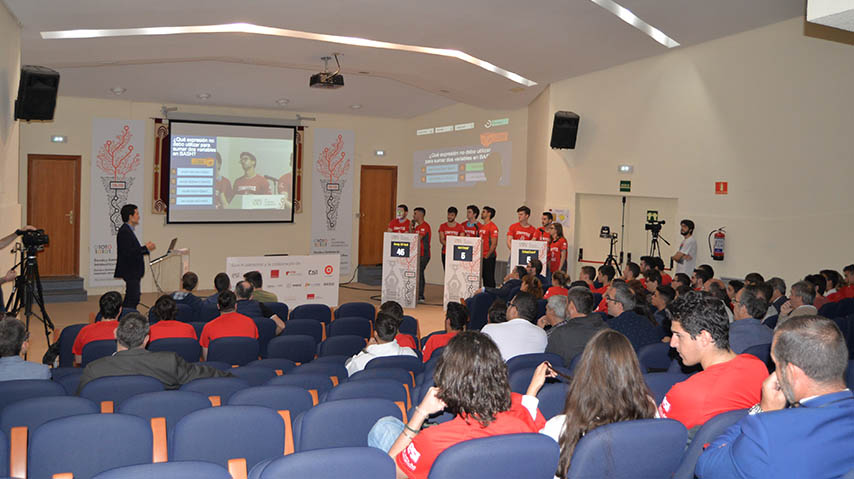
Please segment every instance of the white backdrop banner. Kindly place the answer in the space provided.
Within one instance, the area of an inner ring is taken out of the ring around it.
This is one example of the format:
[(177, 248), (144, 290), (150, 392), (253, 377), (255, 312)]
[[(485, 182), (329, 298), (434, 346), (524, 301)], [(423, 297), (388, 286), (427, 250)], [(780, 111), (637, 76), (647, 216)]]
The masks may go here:
[(315, 157), (313, 162), (312, 183), (312, 229), (311, 254), (340, 254), (340, 275), (348, 275), (352, 272), (351, 245), (353, 230), (353, 180), (354, 132), (331, 129), (313, 128)]
[(339, 255), (311, 255), (305, 256), (227, 257), (226, 272), (229, 276), (233, 285), (242, 280), (244, 273), (251, 271), (259, 271), (263, 278), (263, 290), (275, 293), (279, 301), (285, 303), (291, 309), (303, 304), (323, 304), (333, 307), (338, 306), (339, 278)]
[[(92, 127), (92, 146), (90, 172), (90, 205), (89, 218), (90, 224), (89, 287), (97, 287), (121, 285), (123, 281), (113, 278), (116, 261), (116, 233), (123, 223), (120, 214), (121, 207), (128, 203), (136, 204), (141, 210), (145, 202), (144, 190), (145, 121), (95, 118)], [(142, 223), (134, 229), (140, 243), (144, 243), (142, 228), (146, 218), (142, 217)]]
[(419, 248), (419, 235), (385, 232), (383, 240), (382, 291), (381, 296), (382, 302), (395, 301), (405, 308), (416, 308), (416, 293), (418, 288)]
[(449, 301), (458, 301), (472, 297), (480, 290), (481, 282), (482, 240), (478, 238), (455, 236), (447, 236), (447, 243), (443, 308), (446, 308)]

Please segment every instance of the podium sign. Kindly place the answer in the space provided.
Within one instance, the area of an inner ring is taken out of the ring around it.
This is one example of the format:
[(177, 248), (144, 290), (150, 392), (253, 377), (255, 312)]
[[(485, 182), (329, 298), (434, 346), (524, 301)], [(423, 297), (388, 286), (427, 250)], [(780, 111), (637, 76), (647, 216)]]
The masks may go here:
[(481, 284), (482, 252), (482, 240), (478, 238), (455, 236), (447, 236), (445, 268), (444, 291), (443, 308), (447, 308), (447, 303), (451, 301), (458, 301), (462, 298), (469, 298), (478, 292)]
[(282, 256), (240, 257), (228, 257), (226, 261), (226, 273), (230, 276), (232, 286), (242, 279), (245, 272), (256, 270), (263, 276), (263, 289), (276, 294), (279, 302), (285, 303), (291, 308), (305, 304), (324, 304), (331, 307), (338, 306), (340, 255)]
[(511, 270), (517, 266), (527, 266), (531, 259), (536, 258), (540, 260), (543, 265), (543, 272), (545, 272), (547, 262), (548, 244), (543, 241), (534, 241), (512, 240), (511, 245), (511, 252), (509, 268)]
[(416, 306), (419, 270), (419, 236), (415, 234), (396, 233), (386, 232), (383, 238), (382, 300), (382, 302), (395, 301), (405, 308), (412, 308)]

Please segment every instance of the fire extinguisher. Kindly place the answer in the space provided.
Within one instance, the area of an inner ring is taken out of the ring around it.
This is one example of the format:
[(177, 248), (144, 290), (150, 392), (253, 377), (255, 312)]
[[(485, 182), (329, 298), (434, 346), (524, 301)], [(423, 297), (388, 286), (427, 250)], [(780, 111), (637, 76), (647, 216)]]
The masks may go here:
[[(718, 261), (723, 261), (725, 255), (724, 251), (725, 247), (725, 240), (726, 236), (724, 226), (711, 232), (708, 238), (709, 246), (711, 253), (711, 259)], [(712, 244), (712, 238), (714, 238), (714, 244)]]

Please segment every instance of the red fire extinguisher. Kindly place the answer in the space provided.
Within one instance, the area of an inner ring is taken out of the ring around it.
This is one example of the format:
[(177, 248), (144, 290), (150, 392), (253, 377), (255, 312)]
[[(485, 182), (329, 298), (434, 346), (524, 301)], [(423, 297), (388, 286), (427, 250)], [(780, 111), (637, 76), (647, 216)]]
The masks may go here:
[[(725, 255), (724, 251), (726, 234), (725, 233), (724, 226), (711, 232), (708, 238), (712, 259), (718, 261), (723, 261)], [(712, 238), (714, 238), (714, 243), (712, 243)]]

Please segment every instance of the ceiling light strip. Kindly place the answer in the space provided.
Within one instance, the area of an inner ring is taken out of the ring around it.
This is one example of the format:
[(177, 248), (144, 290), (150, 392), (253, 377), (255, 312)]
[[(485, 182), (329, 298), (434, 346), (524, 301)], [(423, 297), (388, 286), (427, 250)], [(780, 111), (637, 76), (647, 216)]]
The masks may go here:
[(665, 34), (660, 30), (642, 20), (629, 10), (622, 6), (612, 0), (589, 0), (607, 10), (615, 15), (625, 22), (639, 30), (652, 38), (657, 42), (668, 48), (680, 46), (680, 44)]
[(244, 33), (301, 39), (357, 46), (403, 51), (455, 58), (504, 77), (514, 82), (528, 87), (538, 85), (534, 81), (458, 50), (427, 47), (372, 40), (363, 38), (323, 34), (256, 25), (247, 23), (169, 27), (153, 27), (118, 29), (85, 29), (41, 32), (42, 39), (75, 39), (138, 36), (218, 33)]

